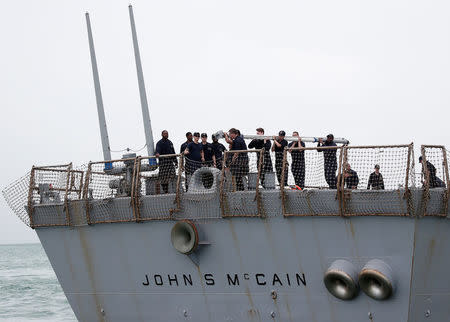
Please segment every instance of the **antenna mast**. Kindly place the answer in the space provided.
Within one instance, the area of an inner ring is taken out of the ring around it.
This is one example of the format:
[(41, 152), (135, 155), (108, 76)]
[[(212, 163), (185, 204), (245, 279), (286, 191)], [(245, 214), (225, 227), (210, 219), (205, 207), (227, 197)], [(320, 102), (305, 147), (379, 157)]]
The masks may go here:
[(111, 154), (107, 129), (104, 110), (101, 90), (99, 78), (96, 58), (90, 20), (88, 11), (86, 14), (86, 19), (88, 35), (90, 51), (92, 70), (94, 82), (95, 91), (99, 123), (102, 144), (103, 154), (104, 160), (108, 161), (111, 160)]
[(154, 144), (151, 124), (148, 105), (145, 86), (144, 79), (141, 62), (136, 30), (133, 12), (132, 6), (129, 4), (129, 11), (133, 43), (136, 65), (138, 82), (140, 95), (141, 104), (145, 135), (146, 142), (147, 148), (148, 156), (154, 156)]

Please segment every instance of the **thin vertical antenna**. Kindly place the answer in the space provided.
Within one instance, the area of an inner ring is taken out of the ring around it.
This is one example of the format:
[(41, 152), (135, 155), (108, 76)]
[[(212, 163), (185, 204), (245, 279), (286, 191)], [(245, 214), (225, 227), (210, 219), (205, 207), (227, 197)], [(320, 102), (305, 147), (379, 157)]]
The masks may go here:
[(140, 95), (141, 104), (145, 135), (146, 143), (149, 157), (154, 155), (154, 145), (150, 118), (148, 105), (145, 86), (142, 68), (139, 49), (135, 24), (132, 6), (129, 4), (129, 11), (133, 43), (136, 65), (138, 82)]
[[(89, 15), (86, 11), (86, 19), (88, 35), (93, 76), (98, 114), (100, 131), (102, 144), (103, 154), (104, 160), (111, 160), (111, 154), (107, 129), (104, 110), (101, 90), (99, 78), (96, 58), (92, 33)], [(104, 168), (109, 168), (107, 164)]]

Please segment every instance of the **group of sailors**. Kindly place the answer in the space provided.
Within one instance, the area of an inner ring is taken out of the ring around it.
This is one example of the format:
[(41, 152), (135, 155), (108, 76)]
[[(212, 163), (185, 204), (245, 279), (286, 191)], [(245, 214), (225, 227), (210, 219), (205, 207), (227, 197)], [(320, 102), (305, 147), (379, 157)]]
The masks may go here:
[[(301, 190), (305, 188), (305, 150), (295, 149), (306, 146), (296, 130), (291, 135), (299, 138), (289, 143), (285, 139), (286, 134), (284, 130), (279, 131), (278, 136), (273, 136), (273, 143), (268, 138), (254, 139), (249, 143), (248, 148), (243, 137), (238, 129), (232, 128), (223, 136), (228, 144), (229, 151), (238, 151), (228, 155), (225, 165), (230, 171), (235, 181), (237, 190), (244, 190), (243, 178), (249, 173), (249, 161), (247, 152), (239, 152), (251, 149), (260, 149), (264, 150), (260, 178), (262, 186), (265, 187), (265, 175), (274, 171), (270, 153), (275, 152), (275, 172), (280, 185), (288, 186), (288, 174), (287, 167), (284, 173), (284, 178), (282, 178), (283, 166), (283, 153), (286, 148), (291, 155), (292, 162), (291, 169), (295, 184), (295, 188)], [(186, 179), (202, 166), (215, 167), (221, 170), (223, 165), (223, 156), (227, 148), (219, 142), (217, 137), (212, 136), (212, 143), (207, 142), (209, 136), (205, 133), (193, 132), (186, 132), (186, 141), (180, 146), (180, 153), (185, 155), (185, 169)], [(344, 163), (343, 172), (340, 179), (336, 175), (338, 166), (337, 155), (337, 145), (334, 141), (334, 134), (328, 134), (325, 141), (320, 138), (316, 150), (324, 155), (324, 173), (325, 179), (330, 189), (337, 189), (338, 183), (343, 181), (345, 187), (349, 189), (358, 189), (359, 179), (357, 172), (351, 168), (349, 163)], [(169, 138), (168, 130), (163, 130), (162, 139), (157, 142), (155, 154), (159, 159), (159, 172), (163, 179), (162, 185), (164, 192), (168, 192), (168, 181), (163, 178), (174, 178), (178, 162), (176, 156), (160, 158), (163, 155), (175, 155), (175, 149)], [(367, 189), (384, 190), (384, 181), (378, 163), (369, 177)], [(436, 175), (436, 168), (427, 160), (427, 165), (430, 181), (430, 187), (446, 186)], [(264, 128), (256, 128), (256, 134), (264, 136)], [(259, 154), (257, 154), (257, 164), (259, 164)], [(418, 162), (422, 162), (421, 156)]]

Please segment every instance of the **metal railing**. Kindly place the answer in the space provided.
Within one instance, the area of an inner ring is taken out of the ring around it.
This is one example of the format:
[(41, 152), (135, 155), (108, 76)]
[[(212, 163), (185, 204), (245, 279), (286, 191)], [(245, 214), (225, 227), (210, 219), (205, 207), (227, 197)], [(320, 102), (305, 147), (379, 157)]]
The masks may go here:
[[(282, 216), (362, 216), (366, 215), (399, 216), (447, 216), (449, 210), (450, 182), (447, 150), (444, 146), (428, 145), (421, 146), (422, 167), (422, 200), (416, 202), (410, 188), (415, 187), (414, 147), (412, 143), (405, 145), (317, 147), (290, 148), (283, 151), (281, 172), (275, 182), (275, 173), (280, 164), (273, 154), (263, 149), (256, 150), (226, 151), (223, 157), (218, 186), (221, 213), (222, 217), (266, 217), (265, 205), (269, 202), (265, 198), (272, 198), (274, 189), (279, 191)], [(99, 223), (175, 219), (173, 214), (182, 210), (182, 196), (186, 191), (183, 178), (186, 174), (185, 159), (182, 154), (160, 156), (156, 166), (149, 160), (157, 157), (141, 157), (89, 163), (86, 170), (73, 169), (72, 164), (38, 167), (33, 166), (29, 178), (27, 203), (22, 207), (27, 210), (30, 227), (71, 225), (70, 203), (79, 200), (83, 203), (88, 224)], [(380, 165), (386, 191), (392, 192), (390, 202), (399, 205), (395, 212), (389, 213), (374, 207), (361, 210), (365, 200), (372, 201), (384, 192), (370, 192), (370, 174), (375, 164)], [(36, 214), (36, 206), (46, 204), (61, 205), (60, 211), (65, 216), (64, 220), (57, 220), (48, 223), (42, 222), (44, 215)], [(339, 210), (322, 211), (319, 194), (325, 190), (333, 190), (335, 194), (327, 194), (328, 204)], [(349, 186), (348, 169), (355, 171), (359, 179), (357, 185)], [(158, 205), (160, 199), (144, 198), (144, 196), (164, 196), (164, 204)], [(296, 202), (303, 205), (301, 211), (296, 208)], [(421, 208), (415, 214), (415, 207), (419, 202)], [(439, 199), (441, 203), (437, 208), (435, 200)], [(328, 159), (335, 164), (327, 164)], [(111, 211), (114, 202), (115, 212)], [(315, 198), (316, 205), (311, 201)]]
[[(220, 181), (220, 197), (222, 217), (261, 217), (263, 213), (260, 189), (260, 185), (263, 184), (262, 179), (264, 176), (263, 168), (264, 160), (264, 150), (260, 149), (254, 150), (237, 150), (224, 152)], [(248, 191), (245, 194), (245, 200), (243, 201), (237, 197), (239, 191)]]
[[(422, 169), (422, 182), (424, 191), (422, 196), (421, 213), (425, 216), (441, 216), (446, 217), (448, 213), (448, 205), (450, 190), (449, 170), (447, 156), (447, 151), (444, 146), (438, 145), (421, 145)], [(429, 207), (429, 201), (433, 198), (440, 197), (442, 194), (442, 203), (439, 209), (432, 211)], [(431, 191), (432, 188), (445, 188), (443, 192), (441, 189)]]
[[(69, 200), (80, 199), (82, 195), (84, 171), (72, 169), (72, 163), (61, 165), (32, 167), (30, 174), (30, 181), (29, 185), (27, 206), (29, 218), (30, 227), (53, 226), (71, 226), (69, 210)], [(62, 204), (65, 217), (65, 222), (41, 223), (35, 222), (34, 213), (36, 205), (50, 203)], [(75, 194), (73, 198), (71, 194)]]

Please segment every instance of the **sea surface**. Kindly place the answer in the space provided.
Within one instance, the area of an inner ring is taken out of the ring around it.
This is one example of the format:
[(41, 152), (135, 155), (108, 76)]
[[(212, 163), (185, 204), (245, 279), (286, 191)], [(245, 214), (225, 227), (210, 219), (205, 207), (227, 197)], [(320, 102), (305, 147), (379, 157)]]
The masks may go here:
[(43, 249), (40, 244), (26, 244), (22, 245), (0, 245), (0, 321), (12, 321), (16, 322), (27, 321), (76, 321), (75, 317)]

